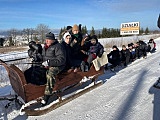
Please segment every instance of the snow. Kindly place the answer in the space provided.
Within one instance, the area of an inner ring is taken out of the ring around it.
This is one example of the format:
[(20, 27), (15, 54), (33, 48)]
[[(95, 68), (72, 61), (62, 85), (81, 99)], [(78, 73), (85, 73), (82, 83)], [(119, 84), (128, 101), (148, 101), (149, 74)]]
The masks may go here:
[[(157, 44), (157, 51), (152, 54), (148, 54), (147, 59), (139, 59), (129, 65), (125, 68), (119, 67), (116, 72), (106, 71), (104, 75), (101, 75), (98, 79), (103, 81), (104, 84), (93, 90), (87, 93), (56, 109), (52, 111), (47, 114), (40, 116), (33, 116), (19, 115), (19, 108), (18, 111), (13, 103), (8, 109), (4, 109), (5, 102), (0, 101), (0, 119), (4, 120), (8, 119), (21, 120), (27, 119), (28, 120), (42, 120), (46, 119), (51, 120), (55, 119), (56, 120), (159, 120), (160, 118), (159, 110), (160, 106), (160, 89), (154, 88), (153, 85), (157, 80), (159, 76), (160, 70), (159, 63), (160, 53), (159, 55), (160, 49), (159, 50), (160, 42), (160, 37), (154, 40)], [(0, 96), (3, 95), (10, 90), (10, 85), (0, 88)]]

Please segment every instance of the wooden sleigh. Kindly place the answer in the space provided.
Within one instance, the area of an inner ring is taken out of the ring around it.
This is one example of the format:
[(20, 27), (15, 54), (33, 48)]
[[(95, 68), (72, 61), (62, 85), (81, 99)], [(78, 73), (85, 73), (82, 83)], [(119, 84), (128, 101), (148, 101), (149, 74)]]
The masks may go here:
[[(23, 107), (21, 111), (26, 111), (24, 112), (28, 115), (41, 115), (46, 113), (64, 104), (81, 95), (93, 89), (102, 84), (102, 82), (96, 82), (96, 80), (100, 75), (104, 74), (104, 68), (102, 65), (97, 71), (94, 66), (95, 65), (92, 65), (89, 71), (85, 72), (80, 71), (80, 70), (77, 72), (65, 72), (57, 75), (56, 77), (56, 81), (53, 91), (56, 91), (54, 95), (58, 98), (58, 103), (54, 104), (48, 108), (46, 109), (40, 110), (36, 110), (32, 108), (27, 106)], [(13, 64), (9, 65), (4, 62), (1, 61), (0, 64), (4, 66), (6, 70), (7, 70), (11, 85), (16, 94), (22, 98), (25, 103), (28, 103), (34, 100), (36, 100), (38, 101), (40, 97), (44, 96), (45, 85), (36, 85), (29, 83), (27, 84), (24, 74), (20, 69)], [(90, 84), (92, 83), (94, 84), (90, 87), (80, 92), (68, 97), (67, 99), (62, 99), (65, 90), (72, 89), (73, 87), (77, 87), (83, 85), (81, 84), (85, 84), (86, 80), (84, 83), (83, 80), (83, 79), (85, 75), (88, 79), (91, 75)]]

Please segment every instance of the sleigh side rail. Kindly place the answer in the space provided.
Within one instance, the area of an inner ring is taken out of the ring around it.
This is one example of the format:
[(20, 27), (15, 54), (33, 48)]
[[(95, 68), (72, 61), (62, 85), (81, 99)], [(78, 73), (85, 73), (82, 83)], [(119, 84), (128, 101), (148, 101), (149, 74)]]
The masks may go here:
[(23, 84), (26, 84), (24, 79), (23, 72), (21, 73), (19, 69), (18, 73), (13, 69), (15, 68), (14, 65), (9, 65), (4, 62), (0, 61), (0, 64), (3, 65), (6, 70), (8, 74), (8, 76), (10, 80), (11, 85), (13, 89), (17, 94), (19, 96), (25, 101), (25, 95), (24, 91), (25, 91), (23, 86), (25, 85)]

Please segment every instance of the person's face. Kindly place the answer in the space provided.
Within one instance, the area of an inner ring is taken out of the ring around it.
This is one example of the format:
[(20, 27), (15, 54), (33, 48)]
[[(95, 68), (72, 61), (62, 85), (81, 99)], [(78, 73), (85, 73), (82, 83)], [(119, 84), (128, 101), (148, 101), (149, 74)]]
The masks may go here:
[(66, 35), (65, 42), (68, 44), (70, 44), (71, 38), (72, 37), (68, 35), (67, 37)]
[(133, 49), (135, 46), (135, 44), (133, 44), (132, 47)]
[(140, 44), (135, 44), (135, 47), (138, 47), (139, 45)]
[(94, 46), (96, 44), (96, 40), (94, 38), (92, 41), (91, 39), (91, 42)]
[(48, 39), (45, 40), (47, 46), (50, 46), (53, 42), (54, 44), (54, 40)]
[(124, 50), (126, 50), (126, 47), (121, 48)]
[(78, 30), (74, 30), (73, 33), (74, 34), (78, 34), (79, 31)]
[(118, 50), (115, 48), (113, 48), (113, 50)]

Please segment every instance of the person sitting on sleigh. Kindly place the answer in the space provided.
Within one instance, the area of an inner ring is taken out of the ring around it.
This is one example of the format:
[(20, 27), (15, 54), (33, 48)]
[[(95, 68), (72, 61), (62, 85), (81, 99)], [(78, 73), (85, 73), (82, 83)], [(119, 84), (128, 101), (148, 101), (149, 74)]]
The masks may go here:
[[(83, 48), (88, 48), (88, 50), (86, 49), (86, 52), (84, 49), (80, 51), (83, 52), (86, 56), (87, 54), (87, 58), (83, 61), (82, 60), (81, 66), (81, 70), (84, 71), (88, 71), (88, 70), (91, 66), (92, 61), (98, 57), (96, 56), (101, 57), (104, 51), (104, 47), (100, 44), (100, 41), (99, 43), (96, 35), (93, 35), (93, 37), (92, 35), (89, 41), (90, 42), (85, 42), (85, 41), (80, 45), (84, 47)], [(86, 68), (84, 67), (88, 67), (88, 69)]]

